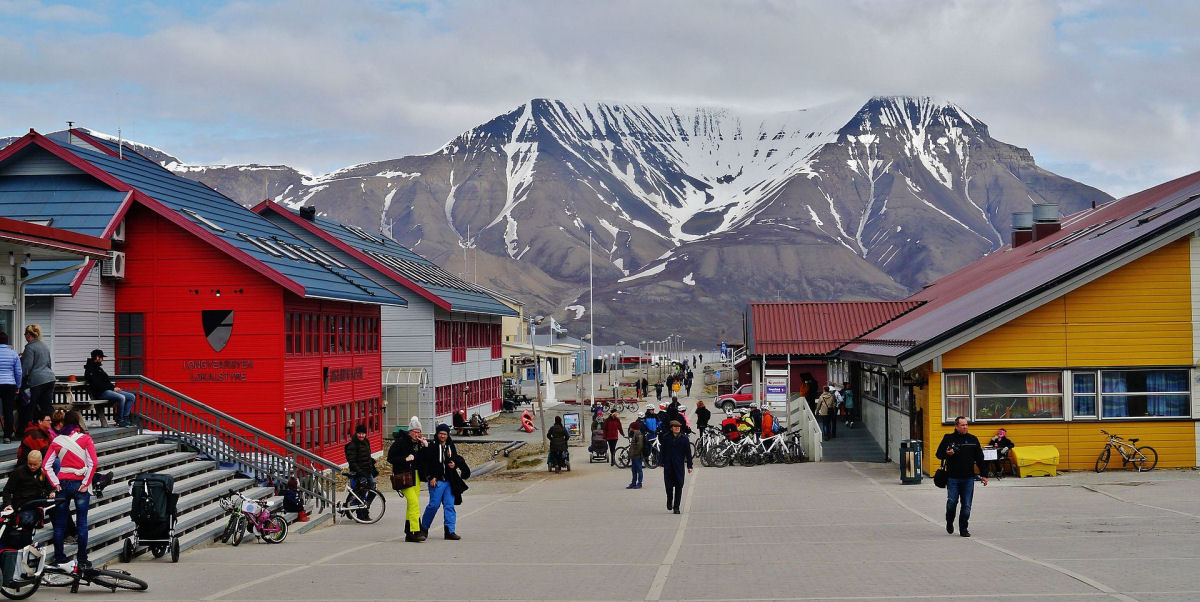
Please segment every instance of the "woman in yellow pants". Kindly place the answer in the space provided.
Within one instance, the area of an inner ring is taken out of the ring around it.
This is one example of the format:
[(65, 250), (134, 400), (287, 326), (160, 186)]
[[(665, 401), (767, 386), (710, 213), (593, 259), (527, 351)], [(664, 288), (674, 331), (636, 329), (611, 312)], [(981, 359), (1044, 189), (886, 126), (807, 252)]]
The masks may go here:
[(426, 540), (426, 535), (420, 528), (419, 485), (421, 481), (416, 472), (417, 458), (421, 449), (427, 445), (427, 441), (422, 437), (422, 426), (417, 416), (412, 416), (407, 428), (401, 427), (403, 434), (397, 437), (389, 449), (387, 459), (392, 466), (394, 475), (404, 475), (409, 473), (413, 475), (410, 481), (414, 485), (398, 490), (406, 502), (405, 542), (418, 542)]

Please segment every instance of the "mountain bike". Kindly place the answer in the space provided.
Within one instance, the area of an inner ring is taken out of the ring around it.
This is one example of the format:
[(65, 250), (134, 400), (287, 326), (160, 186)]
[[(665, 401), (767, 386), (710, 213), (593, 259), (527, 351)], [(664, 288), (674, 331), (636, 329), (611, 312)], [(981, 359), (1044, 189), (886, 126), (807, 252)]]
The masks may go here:
[(368, 485), (370, 481), (357, 473), (343, 473), (350, 481), (347, 487), (347, 495), (344, 502), (338, 502), (334, 507), (335, 514), (341, 514), (363, 524), (373, 524), (381, 519), (386, 509), (386, 501), (383, 495), (375, 488)]
[(1121, 457), (1123, 466), (1132, 464), (1137, 471), (1142, 472), (1152, 470), (1157, 465), (1158, 454), (1152, 447), (1146, 446), (1135, 447), (1139, 438), (1130, 438), (1127, 443), (1122, 437), (1108, 433), (1105, 429), (1100, 432), (1110, 438), (1096, 460), (1095, 469), (1097, 473), (1103, 472), (1107, 467), (1114, 448)]

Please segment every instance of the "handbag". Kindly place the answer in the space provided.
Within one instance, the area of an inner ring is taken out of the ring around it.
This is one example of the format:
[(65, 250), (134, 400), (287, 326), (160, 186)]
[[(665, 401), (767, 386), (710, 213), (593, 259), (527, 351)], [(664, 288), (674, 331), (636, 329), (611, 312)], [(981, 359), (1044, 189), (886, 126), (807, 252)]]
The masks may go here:
[(394, 473), (390, 476), (392, 489), (397, 491), (415, 486), (416, 484), (416, 476), (414, 471), (411, 470), (407, 470), (399, 473)]
[(943, 460), (941, 466), (935, 472), (933, 476), (933, 480), (936, 487), (945, 489), (948, 484), (948, 473), (945, 468), (945, 461)]

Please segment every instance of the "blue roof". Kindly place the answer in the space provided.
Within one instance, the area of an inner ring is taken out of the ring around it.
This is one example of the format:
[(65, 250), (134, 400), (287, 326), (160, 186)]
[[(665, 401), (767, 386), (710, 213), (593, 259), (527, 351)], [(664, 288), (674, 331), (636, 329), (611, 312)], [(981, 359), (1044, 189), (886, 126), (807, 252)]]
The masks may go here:
[(23, 221), (52, 218), (51, 226), (100, 238), (128, 193), (115, 190), (88, 175), (32, 175), (0, 177), (0, 215)]
[[(198, 182), (176, 175), (150, 160), (125, 148), (121, 158), (74, 144), (59, 144), (66, 150), (131, 186), (169, 208), (305, 288), (306, 296), (372, 303), (406, 305), (407, 301), (352, 270), (303, 259), (310, 246), (237, 202)], [(288, 248), (278, 257), (244, 237), (267, 240), (266, 246), (276, 249), (284, 245), (301, 249)], [(118, 150), (115, 143), (105, 140), (96, 140), (114, 152)], [(225, 231), (219, 231), (207, 225), (206, 221)]]
[(392, 239), (377, 233), (369, 232), (355, 226), (348, 226), (324, 217), (317, 217), (314, 221), (317, 226), (343, 243), (371, 257), (397, 274), (417, 284), (425, 290), (450, 304), (452, 311), (457, 311), (504, 316), (518, 316), (518, 312), (493, 297), (481, 288), (462, 280)]

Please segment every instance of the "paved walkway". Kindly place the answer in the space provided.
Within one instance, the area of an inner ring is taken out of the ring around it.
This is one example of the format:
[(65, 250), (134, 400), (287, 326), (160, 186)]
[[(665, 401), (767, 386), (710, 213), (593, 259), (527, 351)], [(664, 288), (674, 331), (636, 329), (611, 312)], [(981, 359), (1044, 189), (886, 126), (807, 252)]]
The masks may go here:
[[(943, 526), (944, 492), (929, 484), (900, 486), (896, 465), (836, 462), (697, 469), (686, 486), (682, 516), (666, 512), (660, 471), (647, 471), (644, 490), (626, 490), (628, 471), (576, 461), (572, 473), (497, 474), (472, 481), (459, 515), (460, 542), (442, 540), (440, 516), (427, 543), (403, 543), (401, 498), (389, 492), (389, 511), (378, 525), (339, 524), (292, 537), (279, 546), (250, 541), (236, 548), (220, 545), (185, 553), (179, 564), (141, 559), (126, 567), (151, 583), (151, 591), (138, 595), (93, 593), (104, 600), (205, 599), (650, 599), (831, 599), (960, 598), (1052, 600), (1200, 600), (1200, 473), (1189, 471), (1074, 473), (1054, 478), (1001, 480), (976, 489), (972, 539), (946, 535)], [(86, 597), (43, 589), (38, 599)]]

